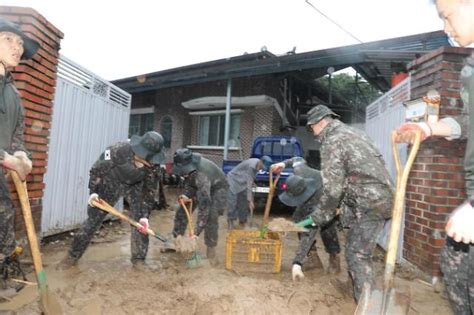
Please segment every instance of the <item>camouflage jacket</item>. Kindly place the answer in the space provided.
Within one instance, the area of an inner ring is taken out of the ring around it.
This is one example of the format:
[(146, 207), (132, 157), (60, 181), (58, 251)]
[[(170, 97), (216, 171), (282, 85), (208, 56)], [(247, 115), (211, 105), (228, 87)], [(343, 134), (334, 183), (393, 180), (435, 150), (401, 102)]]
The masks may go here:
[(7, 72), (6, 76), (0, 76), (0, 159), (3, 159), (3, 153), (6, 152), (12, 153), (16, 151), (26, 151), (24, 144), (24, 131), (25, 127), (24, 122), (24, 111), (21, 102), (20, 96), (14, 84), (11, 74)]
[(465, 180), (466, 192), (468, 196), (474, 196), (474, 130), (469, 127), (470, 125), (474, 125), (474, 115), (469, 114), (474, 111), (474, 52), (470, 57), (465, 59), (465, 65), (462, 69), (460, 79), (462, 84), (461, 95), (463, 103), (463, 110), (460, 116), (456, 116), (446, 117), (440, 120), (450, 125), (453, 134), (447, 138), (448, 140), (457, 139), (467, 139), (467, 144), (464, 161), (465, 175)]
[(90, 171), (89, 188), (91, 191), (101, 195), (108, 186), (114, 187), (121, 184), (129, 185), (133, 185), (143, 181), (148, 177), (153, 176), (152, 170), (147, 167), (137, 168), (133, 160), (134, 154), (128, 141), (119, 142), (107, 148), (93, 165)]
[(326, 126), (318, 137), (321, 143), (321, 169), (324, 186), (323, 193), (319, 202), (314, 208), (312, 217), (317, 225), (324, 225), (334, 218), (336, 214), (336, 208), (341, 207), (342, 211), (341, 215), (343, 223), (350, 223), (356, 218), (367, 216), (375, 218), (390, 218), (393, 199), (393, 185), (382, 157), (378, 150), (364, 132), (346, 125), (338, 120), (334, 120)]
[(228, 187), (224, 173), (216, 164), (206, 158), (202, 157), (199, 163), (197, 170), (189, 174), (189, 176), (186, 180), (185, 185), (185, 190), (184, 194), (189, 198), (196, 199), (199, 209), (197, 221), (198, 221), (195, 227), (195, 234), (200, 235), (207, 223), (212, 204), (213, 193), (219, 189)]

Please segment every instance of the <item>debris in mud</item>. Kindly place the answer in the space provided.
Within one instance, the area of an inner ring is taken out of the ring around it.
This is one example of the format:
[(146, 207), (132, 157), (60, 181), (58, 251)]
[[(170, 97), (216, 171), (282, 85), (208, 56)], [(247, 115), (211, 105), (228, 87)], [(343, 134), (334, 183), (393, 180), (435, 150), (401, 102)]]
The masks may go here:
[(276, 218), (271, 221), (270, 221), (268, 225), (268, 229), (271, 231), (278, 232), (292, 232), (290, 231), (299, 232), (308, 232), (306, 231), (308, 230), (303, 227), (297, 226), (295, 223), (284, 218)]

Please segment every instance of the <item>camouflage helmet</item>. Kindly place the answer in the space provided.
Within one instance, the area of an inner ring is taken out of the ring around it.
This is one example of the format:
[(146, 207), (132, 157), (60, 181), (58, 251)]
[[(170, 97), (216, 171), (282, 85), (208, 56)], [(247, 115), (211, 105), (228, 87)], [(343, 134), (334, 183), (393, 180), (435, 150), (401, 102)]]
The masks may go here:
[(286, 190), (278, 196), (281, 202), (289, 206), (293, 207), (297, 207), (302, 205), (312, 197), (317, 191), (321, 192), (323, 185), (322, 178), (318, 171), (318, 176), (314, 178), (304, 178), (300, 176), (296, 175), (291, 175), (286, 181)]
[(177, 150), (174, 155), (173, 160), (173, 173), (180, 176), (186, 175), (196, 170), (197, 170), (199, 163), (201, 159), (201, 155), (197, 153), (193, 153), (190, 149), (184, 148)]
[(165, 160), (165, 156), (163, 151), (164, 141), (163, 137), (158, 132), (154, 131), (148, 131), (141, 137), (136, 135), (132, 136), (130, 142), (133, 152), (139, 157), (153, 164), (159, 164)]
[(27, 60), (32, 58), (35, 54), (40, 46), (38, 42), (29, 37), (21, 30), (19, 25), (4, 19), (0, 17), (0, 32), (10, 32), (15, 34), (19, 36), (23, 41), (23, 48), (24, 50), (20, 60)]
[(310, 128), (310, 126), (317, 123), (322, 119), (327, 116), (340, 117), (340, 116), (324, 105), (318, 105), (314, 107), (307, 113), (307, 127)]

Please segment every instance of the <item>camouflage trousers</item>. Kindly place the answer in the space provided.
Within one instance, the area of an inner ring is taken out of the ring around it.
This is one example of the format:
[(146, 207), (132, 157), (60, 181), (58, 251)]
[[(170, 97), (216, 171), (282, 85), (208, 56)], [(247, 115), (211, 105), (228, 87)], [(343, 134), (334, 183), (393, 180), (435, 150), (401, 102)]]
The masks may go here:
[(0, 166), (0, 263), (7, 257), (11, 255), (14, 250), (16, 245), (15, 240), (15, 209), (12, 202), (7, 183), (3, 169)]
[(474, 245), (470, 244), (458, 243), (448, 237), (441, 253), (441, 269), (444, 275), (444, 279), (451, 307), (456, 315), (470, 315), (474, 314)]
[[(141, 218), (148, 218), (152, 209), (154, 201), (152, 198), (144, 198), (145, 194), (143, 182), (138, 183), (134, 185), (128, 185), (115, 182), (117, 183), (109, 183), (99, 197), (112, 205), (116, 204), (122, 195), (129, 203), (131, 216), (136, 222)], [(101, 225), (107, 213), (95, 207), (88, 206), (87, 211), (89, 217), (75, 236), (68, 254), (73, 258), (78, 259), (83, 255), (95, 233)], [(141, 260), (145, 260), (148, 251), (149, 237), (138, 232), (135, 227), (131, 227), (131, 259), (132, 263)]]
[[(207, 247), (213, 247), (217, 246), (218, 240), (218, 217), (223, 214), (223, 210), (225, 209), (227, 192), (227, 188), (222, 188), (215, 191), (211, 194), (211, 204), (209, 209), (200, 209), (198, 203), (196, 206), (198, 213), (198, 219), (195, 225), (199, 224), (204, 227), (204, 240)], [(173, 234), (176, 238), (177, 235), (184, 235), (188, 224), (188, 220), (184, 210), (180, 206), (176, 212), (174, 223)], [(207, 222), (200, 222), (200, 217), (199, 211), (208, 211)], [(194, 226), (194, 230), (196, 231), (196, 226)]]
[(320, 231), (321, 237), (324, 245), (325, 251), (329, 254), (340, 253), (340, 247), (339, 243), (336, 229), (335, 222), (331, 222), (330, 224), (322, 228), (310, 228), (310, 231), (306, 233), (298, 233), (299, 241), (299, 245), (292, 263), (302, 265), (305, 258), (312, 249), (316, 251), (316, 239), (318, 231)]
[(244, 190), (236, 194), (229, 189), (227, 195), (227, 207), (228, 209), (227, 220), (234, 220), (239, 219), (239, 223), (245, 224), (247, 222), (247, 218), (249, 213), (249, 203), (247, 199), (247, 190)]
[(345, 254), (349, 272), (353, 281), (354, 287), (354, 296), (357, 302), (362, 292), (365, 281), (366, 282), (370, 283), (372, 287), (374, 283), (374, 278), (372, 268), (372, 258), (376, 245), (377, 239), (384, 226), (385, 220), (381, 219), (367, 217), (363, 217), (351, 223), (346, 239), (346, 245)]

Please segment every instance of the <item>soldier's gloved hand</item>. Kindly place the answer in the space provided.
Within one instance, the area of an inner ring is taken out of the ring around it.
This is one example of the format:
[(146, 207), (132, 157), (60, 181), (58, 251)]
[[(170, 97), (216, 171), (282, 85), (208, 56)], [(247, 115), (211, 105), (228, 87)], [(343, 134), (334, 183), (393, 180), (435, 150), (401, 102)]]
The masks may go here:
[(409, 122), (403, 124), (398, 128), (397, 133), (397, 137), (396, 142), (401, 143), (409, 142), (413, 138), (414, 132), (418, 130), (421, 131), (421, 141), (423, 141), (427, 138), (431, 136), (432, 136), (432, 130), (428, 123), (424, 122), (417, 122), (415, 123)]
[(446, 226), (446, 231), (448, 236), (452, 237), (456, 242), (462, 242), (467, 244), (474, 243), (474, 209), (472, 205), (473, 200), (466, 202), (454, 210)]
[(301, 265), (297, 264), (293, 264), (292, 269), (292, 277), (293, 281), (299, 281), (304, 279), (304, 272), (303, 274)]
[(97, 193), (93, 193), (89, 196), (88, 200), (88, 204), (92, 207), (94, 207), (94, 204), (93, 206), (92, 201), (100, 202), (99, 201), (99, 195)]
[(181, 194), (183, 195), (179, 195), (178, 198), (178, 202), (189, 203), (191, 199), (187, 197), (188, 196)]
[(2, 164), (6, 168), (15, 171), (18, 175), (23, 182), (31, 171), (32, 169), (32, 163), (27, 156), (25, 152), (21, 151), (16, 151), (12, 156), (5, 151)]
[(276, 173), (280, 173), (285, 167), (285, 163), (281, 162), (273, 164), (270, 167), (270, 171)]
[(149, 227), (149, 222), (147, 218), (141, 218), (139, 221), (140, 227), (137, 228), (138, 232), (140, 232), (142, 234), (147, 235), (147, 231)]

